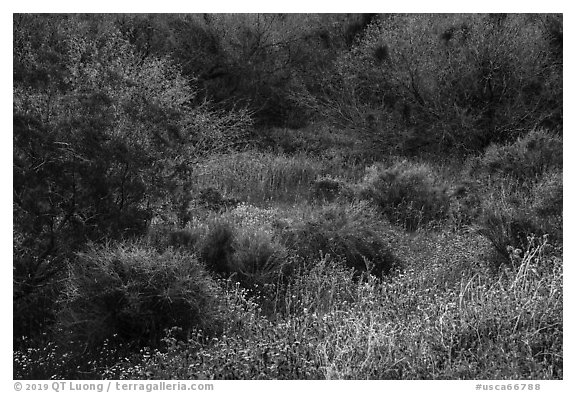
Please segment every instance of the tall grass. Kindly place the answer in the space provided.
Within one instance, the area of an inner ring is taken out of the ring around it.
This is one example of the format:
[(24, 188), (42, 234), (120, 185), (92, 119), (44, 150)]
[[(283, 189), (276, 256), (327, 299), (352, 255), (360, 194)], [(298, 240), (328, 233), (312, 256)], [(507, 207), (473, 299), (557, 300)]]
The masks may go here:
[(322, 172), (322, 163), (304, 155), (296, 156), (279, 155), (255, 152), (243, 152), (224, 155), (214, 156), (197, 166), (192, 176), (198, 189), (213, 187), (225, 193), (250, 203), (289, 202), (306, 200), (311, 191), (311, 184)]

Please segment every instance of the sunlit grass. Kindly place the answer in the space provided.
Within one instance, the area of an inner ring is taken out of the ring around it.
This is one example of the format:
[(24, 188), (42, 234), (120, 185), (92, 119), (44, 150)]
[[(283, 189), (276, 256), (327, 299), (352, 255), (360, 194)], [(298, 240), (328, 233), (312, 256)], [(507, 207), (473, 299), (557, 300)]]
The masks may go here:
[(437, 286), (428, 276), (439, 266), (416, 267), (384, 281), (367, 276), (361, 280), (354, 280), (352, 272), (327, 258), (320, 260), (314, 268), (295, 280), (283, 297), (288, 313), (271, 320), (260, 314), (258, 306), (250, 302), (243, 292), (230, 288), (228, 295), (233, 303), (248, 305), (241, 327), (209, 342), (198, 339), (180, 343), (174, 341), (168, 351), (152, 353), (141, 357), (138, 364), (124, 367), (122, 378), (141, 378), (145, 376), (162, 379), (177, 377), (187, 379), (233, 378), (254, 379), (262, 378), (407, 379), (538, 379), (562, 378), (562, 269), (560, 260), (546, 256), (543, 244), (533, 244), (517, 271), (504, 271), (494, 278), (472, 268), (450, 286)]

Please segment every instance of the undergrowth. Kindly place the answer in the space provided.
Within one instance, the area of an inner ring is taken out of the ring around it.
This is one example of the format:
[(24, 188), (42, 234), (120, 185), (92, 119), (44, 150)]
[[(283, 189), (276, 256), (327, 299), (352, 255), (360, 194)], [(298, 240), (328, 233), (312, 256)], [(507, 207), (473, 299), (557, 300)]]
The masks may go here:
[(319, 379), (539, 379), (562, 378), (562, 268), (560, 259), (544, 255), (545, 244), (533, 244), (516, 271), (503, 271), (496, 277), (487, 276), (480, 271), (470, 271), (452, 285), (442, 288), (430, 285), (428, 268), (412, 269), (383, 281), (367, 275), (361, 280), (354, 280), (352, 272), (324, 257), (315, 267), (296, 279), (284, 298), (290, 313), (272, 322), (260, 314), (257, 306), (237, 291), (227, 293), (249, 309), (245, 319), (242, 334), (230, 333), (207, 342), (194, 337), (184, 343), (169, 337), (171, 345), (165, 352), (143, 352), (138, 363), (124, 365), (120, 374), (121, 378), (190, 379)]

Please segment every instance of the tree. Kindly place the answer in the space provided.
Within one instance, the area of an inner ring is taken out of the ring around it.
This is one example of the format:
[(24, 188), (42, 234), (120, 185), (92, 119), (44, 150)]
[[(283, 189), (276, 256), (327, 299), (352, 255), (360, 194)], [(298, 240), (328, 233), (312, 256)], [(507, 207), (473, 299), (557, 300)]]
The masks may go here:
[(229, 148), (251, 122), (245, 110), (222, 114), (212, 111), (208, 103), (193, 106), (194, 82), (182, 76), (178, 68), (167, 58), (151, 56), (144, 58), (121, 35), (108, 16), (91, 17), (60, 15), (46, 16), (14, 15), (14, 186), (14, 299), (16, 304), (52, 281), (73, 254), (88, 242), (100, 242), (110, 239), (122, 239), (142, 234), (158, 206), (167, 202), (185, 204), (190, 197), (186, 192), (190, 167), (198, 157), (211, 151)]
[(512, 140), (533, 127), (543, 125), (555, 128), (561, 126), (562, 90), (561, 76), (562, 68), (561, 51), (558, 44), (561, 40), (561, 24), (554, 15), (547, 19), (532, 15), (423, 15), (383, 15), (367, 26), (364, 33), (348, 51), (343, 53), (335, 62), (334, 72), (327, 74), (321, 82), (322, 90), (310, 89), (308, 94), (302, 94), (301, 103), (346, 127), (353, 126), (386, 144), (408, 151), (417, 152), (424, 148), (438, 150), (449, 149), (470, 152), (481, 150), (491, 143)]

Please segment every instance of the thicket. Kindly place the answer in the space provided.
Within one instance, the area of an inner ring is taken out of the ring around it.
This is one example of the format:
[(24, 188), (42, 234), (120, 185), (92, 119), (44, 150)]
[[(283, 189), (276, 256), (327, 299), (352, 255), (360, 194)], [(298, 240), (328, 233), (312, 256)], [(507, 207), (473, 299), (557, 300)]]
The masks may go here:
[(425, 151), (478, 152), (491, 143), (510, 141), (537, 125), (562, 130), (562, 17), (555, 15), (507, 15), (503, 14), (477, 15), (412, 14), (404, 15), (393, 14), (375, 18), (353, 44), (351, 50), (342, 52), (334, 62), (331, 72), (319, 76), (321, 89), (306, 84), (298, 94), (301, 103), (340, 125), (361, 130), (375, 141), (405, 154), (421, 154)]
[(205, 97), (229, 109), (241, 103), (251, 107), (259, 124), (298, 127), (305, 124), (310, 116), (302, 106), (291, 97), (291, 89), (301, 77), (311, 81), (328, 67), (336, 52), (350, 46), (355, 37), (371, 19), (354, 15), (278, 14), (229, 14), (167, 15), (157, 14), (153, 15), (122, 15), (115, 20), (123, 34), (143, 56), (171, 56), (181, 65), (184, 75), (197, 78)]

